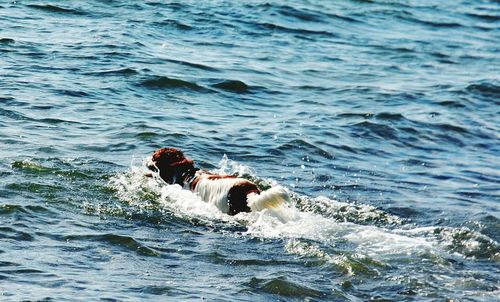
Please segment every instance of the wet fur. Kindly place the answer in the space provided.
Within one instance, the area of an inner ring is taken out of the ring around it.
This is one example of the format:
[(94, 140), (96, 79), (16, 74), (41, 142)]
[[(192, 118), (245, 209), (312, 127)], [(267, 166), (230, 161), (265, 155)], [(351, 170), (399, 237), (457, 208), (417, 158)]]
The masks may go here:
[(243, 212), (257, 211), (266, 208), (270, 208), (289, 201), (288, 192), (283, 187), (272, 188), (269, 190), (262, 192), (258, 189), (257, 185), (248, 180), (234, 176), (222, 175), (218, 175), (196, 168), (193, 161), (185, 157), (182, 151), (175, 148), (162, 148), (154, 152), (147, 164), (147, 166), (152, 172), (156, 172), (168, 184), (177, 184), (198, 194), (205, 201), (213, 204), (219, 208), (223, 212), (233, 215)]

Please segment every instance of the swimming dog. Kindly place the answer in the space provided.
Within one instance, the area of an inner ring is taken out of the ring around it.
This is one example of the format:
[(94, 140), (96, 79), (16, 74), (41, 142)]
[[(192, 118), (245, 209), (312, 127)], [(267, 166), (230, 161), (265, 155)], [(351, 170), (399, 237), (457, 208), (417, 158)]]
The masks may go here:
[(280, 186), (276, 186), (262, 192), (256, 184), (246, 179), (235, 176), (225, 175), (218, 175), (195, 167), (193, 161), (185, 157), (182, 151), (175, 148), (161, 148), (153, 153), (148, 159), (146, 164), (148, 169), (160, 176), (162, 180), (171, 185), (176, 184), (199, 195), (201, 199), (214, 205), (223, 212), (231, 215), (235, 215), (242, 212), (258, 211), (267, 208), (274, 208), (281, 204), (289, 202), (290, 198), (286, 189)]

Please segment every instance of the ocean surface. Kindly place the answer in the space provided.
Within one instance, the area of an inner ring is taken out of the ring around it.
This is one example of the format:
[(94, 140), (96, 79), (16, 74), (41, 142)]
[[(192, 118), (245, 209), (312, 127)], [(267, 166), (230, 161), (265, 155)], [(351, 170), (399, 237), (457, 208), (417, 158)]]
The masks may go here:
[[(110, 0), (69, 1), (0, 0), (0, 301), (467, 301), (498, 301), (500, 294), (500, 2), (493, 0), (443, 1), (439, 0), (245, 1), (156, 1)], [(203, 169), (250, 178), (264, 188), (278, 184), (289, 189), (293, 203), (273, 210), (227, 216), (189, 192), (145, 176), (144, 161), (155, 149), (166, 146), (179, 147)]]

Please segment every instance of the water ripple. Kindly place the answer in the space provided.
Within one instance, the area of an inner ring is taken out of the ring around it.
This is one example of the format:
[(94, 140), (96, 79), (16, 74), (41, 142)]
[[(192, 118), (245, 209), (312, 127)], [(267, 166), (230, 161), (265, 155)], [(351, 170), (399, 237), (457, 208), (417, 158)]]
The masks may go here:
[(76, 9), (66, 8), (59, 6), (47, 4), (46, 5), (32, 4), (28, 4), (27, 7), (43, 11), (50, 13), (54, 13), (67, 15), (84, 16), (89, 14), (81, 10)]
[(194, 90), (199, 90), (203, 88), (195, 83), (183, 80), (168, 77), (164, 76), (155, 76), (144, 80), (140, 82), (139, 81), (139, 85), (150, 89), (169, 89), (184, 88)]
[(267, 279), (252, 278), (246, 285), (250, 287), (262, 291), (284, 297), (290, 298), (307, 297), (318, 298), (325, 297), (326, 294), (318, 290), (304, 286), (289, 280), (285, 277), (281, 276), (282, 277), (278, 277)]
[(241, 81), (237, 80), (225, 80), (225, 81), (212, 85), (213, 87), (236, 93), (243, 93), (248, 91), (250, 87), (248, 85)]
[(155, 257), (160, 256), (160, 253), (142, 244), (133, 238), (129, 236), (125, 236), (114, 234), (104, 234), (100, 235), (69, 235), (64, 237), (64, 240), (69, 241), (77, 241), (96, 242), (100, 242), (123, 248), (127, 250), (134, 251), (141, 255), (147, 256), (151, 256)]
[[(445, 1), (298, 1), (214, 2), (70, 0), (66, 1), (2, 1), (0, 19), (0, 143), (0, 218), (2, 295), (8, 300), (77, 300), (75, 292), (85, 292), (85, 300), (143, 300), (148, 299), (245, 301), (264, 300), (367, 301), (437, 300), (498, 301), (498, 187), (499, 121), (498, 4), (491, 0), (471, 0), (451, 4)], [(165, 146), (179, 147), (202, 168), (248, 178), (264, 189), (279, 183), (293, 194), (290, 207), (274, 211), (227, 216), (189, 192), (148, 177), (142, 161), (156, 149)]]

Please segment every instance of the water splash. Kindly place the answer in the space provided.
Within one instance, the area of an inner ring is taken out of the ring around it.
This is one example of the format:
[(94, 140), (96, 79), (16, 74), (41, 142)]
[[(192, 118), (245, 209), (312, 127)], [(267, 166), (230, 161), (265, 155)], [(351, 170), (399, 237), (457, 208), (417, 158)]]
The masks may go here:
[[(208, 225), (225, 224), (243, 226), (244, 230), (240, 235), (264, 239), (284, 239), (286, 243), (284, 248), (287, 252), (301, 256), (313, 256), (341, 268), (347, 274), (353, 274), (359, 259), (370, 259), (370, 263), (375, 263), (382, 266), (391, 259), (428, 257), (437, 263), (443, 262), (447, 254), (458, 253), (464, 257), (473, 257), (498, 259), (499, 252), (498, 243), (486, 236), (463, 228), (414, 227), (406, 225), (402, 219), (369, 205), (341, 202), (321, 196), (312, 198), (291, 192), (293, 203), (275, 208), (230, 216), (221, 212), (214, 206), (201, 200), (199, 196), (177, 185), (167, 185), (156, 174), (152, 177), (144, 177), (149, 172), (144, 165), (131, 167), (129, 171), (112, 176), (109, 183), (119, 199), (138, 208), (155, 209), (170, 213), (187, 221), (196, 220)], [(224, 156), (213, 173), (235, 175), (255, 180), (262, 187), (276, 185), (276, 181), (259, 179), (250, 168), (231, 160)], [(318, 246), (323, 245), (330, 249), (342, 249), (348, 246), (351, 252), (340, 255), (333, 255)], [(374, 269), (366, 267), (358, 270), (365, 273)]]

